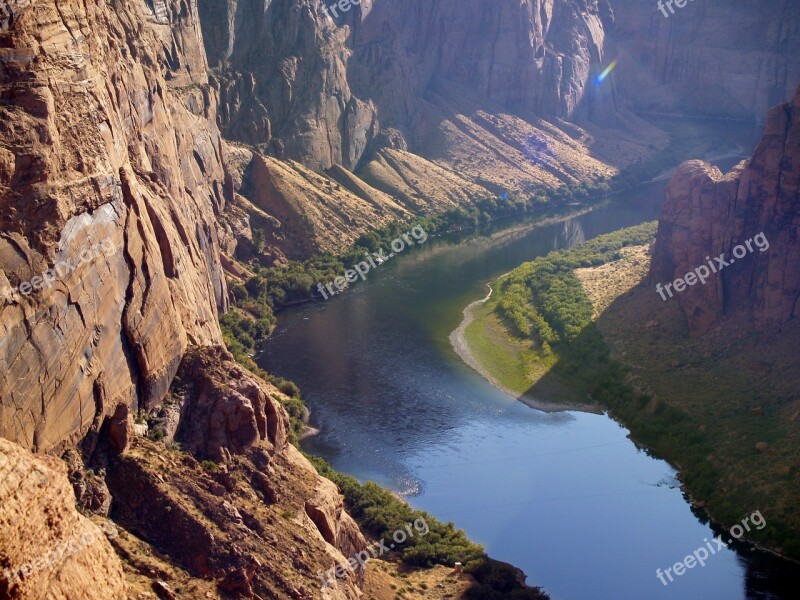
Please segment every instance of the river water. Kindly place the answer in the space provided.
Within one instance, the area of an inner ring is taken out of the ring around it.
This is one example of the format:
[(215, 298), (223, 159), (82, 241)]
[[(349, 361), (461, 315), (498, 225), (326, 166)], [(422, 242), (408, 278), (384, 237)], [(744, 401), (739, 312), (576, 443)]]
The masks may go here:
[(459, 359), (447, 338), (461, 321), (463, 307), (486, 294), (485, 284), (527, 260), (614, 230), (657, 218), (664, 191), (664, 181), (644, 185), (587, 214), (542, 226), (531, 220), (497, 224), (488, 231), (433, 239), (371, 271), (366, 281), (330, 301), (281, 312), (276, 333), (265, 345), (258, 363), (267, 370), (298, 383), (320, 434), (306, 440), (303, 448), (327, 459), (335, 468), (363, 480), (373, 480), (404, 495), (412, 505), (465, 529), (470, 538), (483, 545), (492, 557), (521, 567), (531, 584), (542, 586), (555, 600), (598, 600), (791, 598), (799, 587), (796, 569), (751, 550), (721, 550), (665, 587), (655, 573), (674, 565), (718, 534), (694, 515), (679, 489), (672, 466), (641, 451), (627, 438), (628, 431), (607, 416), (574, 412), (544, 413), (525, 406), (488, 383)]

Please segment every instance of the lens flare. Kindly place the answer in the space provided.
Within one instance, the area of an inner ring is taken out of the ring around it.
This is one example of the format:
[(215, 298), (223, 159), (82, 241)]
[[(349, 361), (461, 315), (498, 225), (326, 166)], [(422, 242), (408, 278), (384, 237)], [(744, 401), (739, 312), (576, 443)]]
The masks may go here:
[(615, 68), (619, 61), (615, 59), (598, 75), (596, 79), (596, 83), (598, 84), (602, 83), (611, 72)]

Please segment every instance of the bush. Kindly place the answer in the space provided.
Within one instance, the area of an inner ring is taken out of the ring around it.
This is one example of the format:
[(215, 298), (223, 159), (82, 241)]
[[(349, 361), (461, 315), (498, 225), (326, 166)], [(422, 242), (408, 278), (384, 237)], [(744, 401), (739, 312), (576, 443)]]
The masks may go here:
[(394, 532), (403, 529), (405, 524), (412, 523), (419, 518), (423, 518), (428, 525), (429, 531), (425, 536), (416, 535), (411, 537), (398, 548), (397, 553), (406, 564), (427, 567), (439, 564), (451, 566), (458, 562), (463, 563), (485, 557), (482, 547), (470, 541), (462, 530), (457, 530), (452, 523), (443, 523), (424, 511), (414, 510), (387, 490), (372, 482), (361, 484), (353, 477), (336, 472), (322, 459), (318, 457), (308, 456), (320, 474), (336, 483), (344, 496), (347, 507), (350, 513), (362, 527), (377, 538), (389, 539)]

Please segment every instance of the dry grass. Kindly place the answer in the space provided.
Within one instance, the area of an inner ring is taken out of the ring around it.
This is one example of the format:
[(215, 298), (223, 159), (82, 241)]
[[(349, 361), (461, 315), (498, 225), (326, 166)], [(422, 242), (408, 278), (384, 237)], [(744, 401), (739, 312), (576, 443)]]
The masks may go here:
[(372, 559), (368, 564), (364, 586), (365, 600), (443, 600), (460, 598), (475, 582), (471, 576), (465, 573), (457, 574), (450, 567), (438, 566), (428, 569), (408, 569), (395, 563)]
[(593, 305), (593, 319), (597, 319), (611, 304), (618, 297), (628, 292), (643, 280), (648, 271), (650, 259), (648, 244), (643, 246), (628, 247), (621, 250), (623, 256), (620, 260), (593, 268), (576, 269), (575, 274), (581, 282), (586, 293)]

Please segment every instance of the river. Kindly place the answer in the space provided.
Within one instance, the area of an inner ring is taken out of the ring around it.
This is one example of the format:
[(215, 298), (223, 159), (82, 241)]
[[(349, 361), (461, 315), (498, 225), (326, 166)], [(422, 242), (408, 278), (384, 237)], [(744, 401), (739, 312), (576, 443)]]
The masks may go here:
[[(628, 431), (605, 415), (570, 412), (544, 413), (528, 407), (495, 388), (462, 362), (450, 346), (448, 336), (459, 325), (465, 305), (486, 295), (486, 283), (530, 259), (620, 228), (657, 218), (666, 182), (648, 183), (589, 213), (541, 226), (531, 219), (497, 224), (485, 231), (433, 239), (370, 272), (367, 281), (326, 302), (282, 311), (275, 334), (264, 346), (257, 361), (265, 369), (299, 384), (319, 434), (304, 441), (304, 448), (327, 459), (338, 470), (379, 483), (404, 495), (411, 505), (457, 525), (493, 557), (521, 567), (531, 584), (542, 586), (555, 600), (597, 600), (793, 598), (798, 585), (797, 569), (748, 549), (717, 551), (702, 568), (696, 567), (664, 587), (655, 574), (682, 560), (717, 534), (694, 514), (679, 489), (672, 466), (639, 450), (627, 437)], [(737, 161), (728, 158), (719, 165), (725, 169)]]

